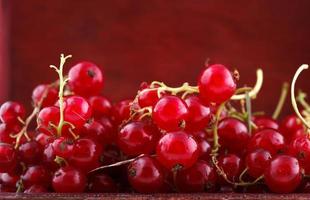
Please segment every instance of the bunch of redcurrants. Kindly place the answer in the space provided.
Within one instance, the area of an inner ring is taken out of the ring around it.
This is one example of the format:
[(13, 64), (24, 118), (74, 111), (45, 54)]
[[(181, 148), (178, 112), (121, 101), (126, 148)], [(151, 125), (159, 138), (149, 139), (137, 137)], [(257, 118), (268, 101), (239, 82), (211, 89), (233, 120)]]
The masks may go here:
[(32, 92), (33, 112), (27, 116), (24, 106), (17, 102), (9, 101), (2, 104), (0, 108), (0, 186), (0, 192), (42, 193), (47, 192), (69, 193), (94, 192), (129, 192), (134, 191), (142, 193), (171, 192), (247, 192), (255, 193), (268, 192), (282, 193), (299, 192), (310, 192), (310, 142), (307, 130), (307, 121), (310, 115), (310, 110), (305, 100), (305, 94), (299, 95), (298, 101), (304, 108), (303, 114), (286, 116), (280, 123), (276, 120), (286, 95), (288, 86), (284, 87), (276, 113), (271, 117), (251, 111), (251, 99), (255, 98), (262, 84), (262, 71), (258, 69), (258, 77), (255, 87), (237, 88), (236, 83), (239, 77), (238, 71), (232, 72), (223, 65), (219, 64), (208, 65), (203, 71), (196, 86), (191, 86), (187, 83), (175, 88), (168, 86), (162, 82), (142, 83), (138, 92), (134, 98), (113, 104), (105, 97), (100, 95), (104, 85), (104, 73), (92, 62), (81, 62), (73, 66), (67, 75), (62, 74), (65, 62), (70, 56), (61, 55), (60, 67), (50, 66), (59, 74), (59, 79), (55, 83), (38, 85)]

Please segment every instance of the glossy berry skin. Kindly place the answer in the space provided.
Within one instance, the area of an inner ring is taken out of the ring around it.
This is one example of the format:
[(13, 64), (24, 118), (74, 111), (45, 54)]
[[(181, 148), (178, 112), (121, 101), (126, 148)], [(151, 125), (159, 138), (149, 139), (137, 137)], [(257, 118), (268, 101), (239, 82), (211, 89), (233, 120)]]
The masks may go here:
[(67, 138), (63, 137), (58, 137), (60, 138), (55, 139), (51, 144), (54, 152), (53, 153), (57, 156), (67, 159), (72, 156), (72, 154), (74, 146), (74, 142), (71, 140)]
[(21, 127), (20, 126), (15, 124), (16, 125), (10, 125), (3, 123), (1, 124), (0, 125), (0, 142), (5, 143), (13, 144), (15, 142), (15, 138), (13, 138), (9, 135), (14, 135), (20, 131), (21, 129)]
[(51, 143), (49, 144), (48, 144), (44, 147), (42, 159), (42, 166), (43, 164), (45, 168), (53, 172), (57, 170), (59, 167), (59, 166), (55, 161), (56, 155)]
[(87, 97), (90, 96), (98, 95), (101, 91), (103, 89), (104, 83), (104, 79), (102, 71), (100, 70), (98, 66), (93, 63), (84, 61), (77, 64), (72, 67), (69, 71), (68, 76), (69, 80), (68, 84), (70, 88), (75, 94)]
[(264, 130), (257, 132), (251, 139), (248, 145), (248, 151), (250, 152), (260, 148), (266, 150), (272, 154), (270, 155), (274, 155), (282, 151), (284, 151), (283, 150), (285, 146), (285, 141), (283, 136), (277, 131), (273, 129), (264, 129)]
[(243, 163), (240, 157), (234, 154), (226, 154), (228, 155), (220, 156), (218, 163), (219, 167), (222, 168), (225, 173), (230, 181), (237, 181), (239, 176), (241, 173), (243, 169)]
[(172, 132), (168, 133), (161, 138), (158, 143), (156, 150), (157, 159), (159, 160), (160, 164), (167, 168), (167, 169), (172, 170), (176, 168), (184, 168), (182, 169), (188, 168), (194, 165), (197, 160), (199, 156), (199, 148), (197, 142), (189, 135), (186, 132), (180, 131), (178, 132)]
[(26, 113), (25, 109), (23, 105), (17, 102), (10, 101), (6, 101), (8, 102), (3, 103), (0, 108), (0, 119), (3, 123), (10, 124), (18, 124), (20, 123), (18, 119), (19, 118), (24, 119), (26, 114)]
[(115, 135), (113, 132), (113, 131), (112, 127), (105, 125), (94, 120), (94, 121), (84, 124), (81, 134), (82, 135), (85, 137), (90, 138), (100, 143), (105, 144), (112, 143), (115, 139)]
[(54, 138), (51, 136), (44, 133), (40, 133), (35, 137), (35, 141), (37, 142), (43, 147), (52, 142), (53, 142)]
[(246, 159), (246, 165), (248, 169), (247, 171), (250, 176), (254, 178), (257, 178), (263, 174), (266, 167), (268, 167), (270, 162), (272, 158), (270, 153), (267, 151), (262, 149), (258, 149), (254, 151), (247, 154)]
[(112, 110), (112, 105), (110, 101), (105, 97), (101, 96), (93, 96), (88, 99), (88, 102), (91, 107), (93, 112), (92, 113), (94, 118), (99, 118), (105, 116), (109, 116), (111, 114)]
[(297, 130), (304, 129), (302, 121), (296, 116), (294, 115), (289, 115), (282, 120), (280, 124), (280, 131), (286, 139), (288, 141), (289, 141), (293, 138), (292, 137)]
[(41, 161), (42, 155), (42, 151), (43, 151), (42, 147), (39, 143), (34, 140), (30, 141), (20, 145), (18, 149), (18, 151), (22, 161), (26, 164), (30, 165), (39, 163)]
[(68, 166), (66, 167), (62, 167), (57, 171), (54, 174), (52, 181), (52, 185), (55, 192), (62, 193), (79, 193), (83, 192), (86, 188), (87, 180), (85, 174), (75, 168)]
[(82, 171), (87, 173), (88, 172), (93, 169), (94, 169), (100, 165), (99, 160), (100, 160), (100, 156), (102, 152), (102, 146), (98, 143), (97, 143), (90, 139), (84, 138), (83, 138), (76, 141), (73, 148), (72, 155), (69, 160), (69, 163), (73, 166)]
[(298, 159), (300, 166), (305, 170), (305, 174), (310, 174), (310, 141), (308, 137), (308, 136), (304, 135), (306, 136), (301, 136), (294, 139), (290, 144), (288, 150), (290, 155), (293, 156)]
[(279, 128), (279, 124), (273, 119), (269, 117), (265, 116), (261, 116), (259, 117), (255, 117), (253, 121), (254, 121), (255, 125), (258, 127), (257, 131), (265, 129), (273, 129), (278, 130)]
[(48, 192), (47, 188), (41, 185), (33, 185), (31, 186), (24, 191), (24, 193), (29, 194), (42, 193), (46, 193)]
[(211, 158), (210, 154), (211, 154), (212, 147), (211, 146), (207, 140), (202, 138), (195, 138), (199, 148), (199, 159), (207, 161)]
[(5, 172), (9, 172), (13, 171), (16, 167), (17, 163), (17, 153), (13, 146), (9, 144), (5, 143), (0, 143), (0, 171), (1, 173)]
[(1, 185), (4, 185), (10, 187), (16, 187), (16, 183), (20, 180), (20, 176), (16, 174), (14, 173), (16, 172), (11, 172), (13, 173), (0, 173), (0, 179)]
[(250, 135), (248, 132), (247, 126), (244, 123), (237, 119), (233, 118), (225, 118), (219, 122), (218, 127), (219, 142), (221, 146), (222, 147), (227, 149), (231, 152), (234, 153), (238, 153), (243, 151), (246, 147), (250, 139)]
[(158, 91), (155, 89), (151, 89), (147, 88), (140, 91), (138, 97), (138, 103), (141, 108), (147, 107), (149, 106), (153, 106), (157, 103), (159, 99), (158, 95)]
[(271, 161), (270, 165), (267, 167), (264, 173), (264, 179), (266, 184), (271, 191), (277, 193), (287, 193), (294, 192), (299, 185), (300, 185), (302, 177), (301, 170), (297, 159), (293, 157), (285, 155), (279, 155)]
[(41, 102), (41, 107), (53, 106), (58, 99), (58, 93), (57, 89), (46, 84), (41, 84), (37, 86), (36, 86), (33, 91), (32, 94), (32, 100), (34, 104), (34, 105), (38, 106)]
[(114, 193), (119, 191), (118, 187), (112, 178), (105, 174), (99, 174), (92, 177), (90, 179), (88, 191), (94, 193)]
[(77, 128), (78, 128), (82, 127), (91, 116), (91, 108), (87, 101), (82, 97), (80, 96), (72, 96), (67, 98), (66, 98), (64, 102), (65, 106), (64, 111), (64, 120), (72, 124)]
[(176, 131), (182, 129), (182, 125), (186, 120), (189, 114), (189, 111), (187, 106), (185, 102), (180, 98), (176, 96), (164, 96), (159, 100), (153, 108), (152, 117), (154, 122), (158, 127), (167, 131)]
[(39, 165), (37, 165), (29, 167), (21, 177), (22, 180), (24, 185), (26, 188), (36, 184), (45, 186), (49, 186), (51, 182), (51, 177), (49, 173), (43, 166)]
[(164, 183), (164, 176), (163, 171), (157, 160), (149, 156), (145, 156), (135, 159), (128, 167), (128, 178), (131, 185), (135, 190), (141, 193), (150, 193), (159, 192), (162, 187)]
[(119, 125), (120, 124), (125, 120), (127, 120), (130, 116), (130, 105), (132, 101), (133, 100), (126, 99), (128, 100), (123, 100), (119, 102), (114, 105), (113, 104), (112, 115), (112, 119), (115, 125)]
[(141, 122), (132, 122), (126, 125), (119, 131), (118, 136), (118, 145), (122, 152), (129, 156), (137, 156), (141, 154), (149, 154), (153, 152), (154, 152), (157, 143), (160, 137), (160, 133), (158, 129), (154, 125), (143, 122), (139, 121)]
[(53, 126), (58, 126), (60, 118), (60, 112), (59, 108), (55, 106), (50, 106), (52, 107), (46, 107), (42, 109), (39, 113), (37, 118), (38, 130), (48, 135), (53, 135), (57, 133), (57, 131), (55, 127)]
[(176, 176), (176, 184), (178, 189), (182, 192), (196, 192), (213, 191), (215, 190), (215, 186), (217, 181), (217, 174), (215, 169), (209, 165), (206, 161), (200, 160), (199, 160), (190, 168), (183, 170), (179, 171)]
[(197, 96), (191, 96), (187, 98), (186, 99), (185, 101), (188, 107), (188, 111), (189, 111), (188, 117), (186, 121), (186, 130), (189, 131), (200, 131), (208, 127), (209, 127), (210, 124), (213, 117), (210, 108), (202, 104)]
[(204, 70), (199, 78), (198, 83), (199, 90), (200, 94), (200, 97), (204, 103), (205, 104), (207, 105), (211, 103), (215, 103), (219, 104), (226, 101), (230, 99), (231, 97), (235, 92), (236, 88), (236, 84), (233, 76), (229, 70), (223, 65), (219, 64), (215, 64), (208, 67)]

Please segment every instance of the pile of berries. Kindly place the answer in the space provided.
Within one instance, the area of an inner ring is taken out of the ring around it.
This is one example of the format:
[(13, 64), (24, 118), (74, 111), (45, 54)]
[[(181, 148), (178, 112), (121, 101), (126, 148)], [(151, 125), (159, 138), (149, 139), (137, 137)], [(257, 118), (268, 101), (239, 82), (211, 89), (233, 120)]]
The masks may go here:
[(60, 67), (51, 66), (57, 73), (60, 79), (53, 83), (37, 85), (32, 94), (33, 111), (26, 117), (25, 107), (17, 102), (9, 101), (2, 104), (0, 110), (0, 188), (1, 192), (41, 193), (46, 192), (71, 193), (92, 192), (96, 193), (107, 192), (130, 192), (134, 191), (142, 193), (171, 192), (245, 192), (253, 193), (270, 192), (280, 193), (301, 192), (310, 192), (310, 140), (308, 135), (310, 114), (310, 107), (305, 100), (304, 92), (298, 95), (297, 102), (304, 107), (302, 114), (298, 110), (294, 92), (294, 87), (298, 74), (308, 66), (302, 66), (294, 77), (291, 88), (293, 106), (296, 113), (277, 121), (282, 106), (287, 95), (288, 85), (284, 84), (283, 91), (274, 115), (270, 117), (261, 112), (252, 112), (251, 101), (257, 96), (263, 81), (262, 70), (257, 70), (257, 81), (254, 87), (237, 88), (236, 84), (239, 78), (238, 71), (232, 72), (222, 64), (207, 65), (198, 79), (197, 86), (191, 86), (187, 83), (175, 88), (168, 86), (162, 82), (142, 83), (138, 92), (134, 98), (113, 104), (101, 94), (104, 84), (104, 73), (92, 62), (81, 62), (73, 66), (67, 75), (62, 74), (65, 61), (72, 56), (61, 55)]

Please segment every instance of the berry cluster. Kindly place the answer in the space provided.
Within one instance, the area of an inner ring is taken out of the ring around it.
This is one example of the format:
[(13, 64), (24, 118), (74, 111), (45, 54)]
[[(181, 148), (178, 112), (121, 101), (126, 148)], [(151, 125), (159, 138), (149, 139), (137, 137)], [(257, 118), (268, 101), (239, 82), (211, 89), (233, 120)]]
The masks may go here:
[(276, 121), (288, 92), (288, 85), (284, 84), (283, 91), (274, 115), (270, 117), (261, 112), (252, 112), (251, 101), (258, 94), (263, 82), (262, 70), (257, 70), (257, 81), (254, 87), (237, 88), (236, 83), (239, 78), (238, 72), (230, 72), (224, 65), (214, 64), (206, 67), (198, 79), (197, 86), (191, 86), (187, 83), (175, 88), (168, 86), (163, 82), (142, 83), (136, 96), (132, 99), (124, 100), (114, 104), (100, 94), (104, 85), (104, 73), (92, 62), (81, 62), (73, 66), (67, 75), (62, 74), (65, 61), (72, 56), (61, 55), (59, 67), (51, 66), (59, 76), (59, 80), (53, 83), (37, 85), (32, 94), (33, 111), (27, 118), (24, 106), (17, 102), (9, 101), (2, 104), (0, 110), (0, 192), (42, 193), (47, 192), (71, 193), (92, 192), (125, 192), (136, 191), (142, 193), (169, 192), (265, 192), (285, 193), (297, 192), (310, 192), (310, 140), (308, 135), (310, 114), (310, 107), (305, 100), (305, 93), (299, 93), (297, 100), (304, 108), (302, 114), (298, 110), (294, 92), (295, 82), (301, 71), (308, 67), (303, 64), (294, 77), (291, 88), (292, 103), (296, 113), (286, 117), (280, 121)]

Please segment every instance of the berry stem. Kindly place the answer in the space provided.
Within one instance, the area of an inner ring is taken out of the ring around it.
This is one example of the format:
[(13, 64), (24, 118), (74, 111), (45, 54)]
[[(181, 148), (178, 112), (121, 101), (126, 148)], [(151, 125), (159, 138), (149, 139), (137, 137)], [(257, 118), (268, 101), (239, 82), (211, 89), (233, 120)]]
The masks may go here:
[[(252, 98), (256, 98), (256, 97), (260, 90), (262, 86), (263, 82), (263, 71), (261, 69), (257, 69), (256, 73), (257, 79), (256, 83), (254, 87), (250, 92), (249, 90), (249, 96)], [(246, 99), (246, 94), (236, 94), (231, 97), (231, 100), (237, 100)], [(241, 91), (239, 90), (238, 89), (236, 93), (238, 93)]]
[(92, 173), (103, 170), (104, 169), (108, 168), (115, 167), (127, 164), (132, 162), (136, 159), (140, 157), (144, 156), (144, 154), (142, 154), (136, 157), (131, 159), (125, 160), (118, 162), (112, 164), (99, 167), (88, 172), (88, 173)]
[(295, 85), (299, 75), (300, 75), (302, 71), (309, 68), (309, 65), (304, 64), (300, 66), (297, 70), (293, 78), (291, 85), (291, 102), (295, 112), (300, 119), (307, 128), (310, 129), (310, 125), (308, 123), (303, 117), (299, 111), (295, 97)]
[(56, 69), (54, 70), (58, 73), (59, 79), (59, 93), (58, 95), (59, 99), (60, 117), (59, 123), (57, 127), (57, 132), (58, 136), (62, 136), (61, 135), (62, 128), (64, 124), (64, 98), (63, 100), (64, 92), (64, 88), (68, 79), (69, 78), (64, 78), (63, 73), (63, 67), (67, 59), (72, 57), (72, 55), (64, 56), (64, 54), (61, 54), (60, 59), (60, 64), (58, 69), (55, 65), (50, 65), (51, 68)]
[(248, 92), (246, 92), (246, 112), (247, 110), (246, 115), (246, 120), (248, 124), (248, 130), (251, 135), (252, 131), (252, 112), (251, 103), (251, 99)]
[(218, 150), (220, 146), (219, 142), (218, 139), (219, 141), (218, 132), (218, 124), (220, 120), (221, 112), (222, 114), (223, 109), (225, 109), (225, 106), (226, 102), (225, 102), (221, 104), (218, 109), (216, 113), (214, 126), (213, 131), (213, 148), (211, 154), (216, 157), (217, 155)]
[(301, 91), (299, 91), (296, 99), (303, 107), (307, 112), (310, 112), (310, 106), (306, 101), (305, 99), (307, 95), (305, 95), (307, 94)]
[(174, 88), (172, 87), (167, 86), (165, 83), (157, 81), (153, 81), (150, 86), (150, 90), (152, 90), (156, 89), (158, 93), (158, 97), (161, 97), (161, 93), (165, 91), (168, 92), (169, 92), (173, 95), (176, 95), (180, 93), (183, 93), (182, 98), (185, 98), (188, 94), (199, 93), (199, 91), (198, 86), (191, 86), (186, 82), (182, 84), (182, 86)]
[(289, 85), (286, 81), (282, 86), (281, 93), (278, 103), (274, 112), (272, 116), (273, 119), (277, 119), (279, 116), (281, 112), (287, 97), (288, 92), (289, 88)]

